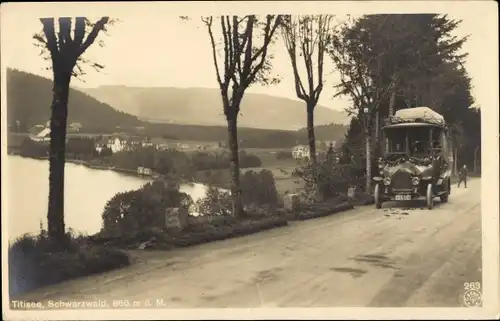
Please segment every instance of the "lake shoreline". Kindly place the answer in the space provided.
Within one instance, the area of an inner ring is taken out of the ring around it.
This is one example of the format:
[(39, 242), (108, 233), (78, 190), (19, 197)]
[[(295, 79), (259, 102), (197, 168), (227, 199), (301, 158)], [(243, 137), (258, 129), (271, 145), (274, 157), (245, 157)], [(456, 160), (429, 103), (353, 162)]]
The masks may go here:
[[(165, 181), (168, 179), (163, 175), (155, 173), (152, 175), (148, 175), (140, 174), (135, 170), (122, 168), (118, 168), (114, 166), (110, 165), (103, 165), (101, 166), (93, 164), (89, 161), (82, 160), (76, 159), (70, 159), (66, 158), (65, 163), (80, 165), (90, 169), (104, 171), (111, 171), (128, 176), (137, 177), (137, 178), (153, 180), (161, 180)], [(192, 179), (179, 179), (178, 182), (180, 184), (197, 184), (210, 185), (219, 188), (223, 189), (227, 189), (231, 184), (214, 183), (202, 180), (197, 180), (193, 177)], [(6, 155), (11, 156), (17, 156), (25, 159), (42, 160), (49, 160), (49, 157), (39, 157), (23, 156), (18, 153), (10, 152)], [(196, 171), (199, 172), (204, 172), (202, 171)]]

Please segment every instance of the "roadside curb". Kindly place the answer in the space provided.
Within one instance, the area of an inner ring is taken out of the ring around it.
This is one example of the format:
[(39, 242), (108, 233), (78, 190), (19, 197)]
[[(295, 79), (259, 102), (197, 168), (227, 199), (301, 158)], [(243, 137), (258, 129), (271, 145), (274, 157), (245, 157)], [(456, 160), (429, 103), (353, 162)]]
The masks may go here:
[(354, 206), (360, 206), (371, 205), (375, 203), (373, 199), (372, 197), (372, 199), (360, 200), (354, 200), (349, 202)]
[(332, 208), (327, 210), (316, 210), (313, 212), (308, 211), (308, 212), (303, 213), (299, 213), (295, 216), (295, 220), (302, 221), (317, 218), (324, 217), (338, 213), (354, 209), (354, 206), (349, 202), (344, 202), (340, 204), (339, 204)]

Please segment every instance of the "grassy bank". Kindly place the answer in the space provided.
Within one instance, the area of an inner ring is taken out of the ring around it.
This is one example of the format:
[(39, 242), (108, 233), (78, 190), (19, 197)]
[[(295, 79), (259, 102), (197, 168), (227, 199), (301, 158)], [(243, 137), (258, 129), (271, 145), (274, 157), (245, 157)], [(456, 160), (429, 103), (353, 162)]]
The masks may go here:
[(87, 237), (67, 235), (67, 243), (64, 247), (51, 241), (44, 232), (37, 236), (22, 236), (9, 245), (8, 255), (9, 263), (8, 267), (9, 279), (9, 293), (11, 298), (41, 287), (80, 277), (86, 276), (111, 270), (129, 265), (129, 257), (126, 252), (113, 248), (101, 246), (90, 243)]
[(100, 233), (88, 238), (89, 241), (96, 245), (101, 245), (129, 250), (143, 249), (166, 250), (170, 250), (175, 248), (191, 246), (230, 238), (243, 236), (274, 228), (285, 226), (288, 224), (286, 217), (278, 215), (271, 215), (267, 216), (258, 216), (252, 217), (236, 218), (229, 216), (214, 216), (212, 221), (201, 217), (190, 217), (190, 224), (184, 231), (170, 231), (165, 228), (157, 228), (139, 231), (119, 236), (106, 235), (106, 233)]

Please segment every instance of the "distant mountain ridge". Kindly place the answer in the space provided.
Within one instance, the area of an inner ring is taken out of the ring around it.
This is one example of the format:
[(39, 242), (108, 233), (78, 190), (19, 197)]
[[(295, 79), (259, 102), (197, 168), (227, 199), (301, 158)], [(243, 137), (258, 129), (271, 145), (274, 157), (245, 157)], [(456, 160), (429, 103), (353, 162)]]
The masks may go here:
[[(136, 116), (142, 120), (151, 122), (194, 125), (205, 125), (226, 126), (226, 121), (222, 113), (220, 93), (218, 89), (210, 88), (142, 87), (135, 87), (115, 85), (109, 85), (93, 88), (77, 88), (82, 91), (102, 102), (107, 104), (120, 111)], [(265, 94), (245, 93), (241, 107), (241, 111), (238, 121), (238, 126), (263, 129), (296, 130), (304, 127), (306, 122), (306, 114), (304, 102)], [(349, 119), (346, 113), (334, 110), (318, 105), (315, 110), (315, 125), (324, 125), (332, 123), (343, 124), (348, 124)]]
[[(206, 110), (203, 112), (189, 111), (196, 116), (188, 118), (185, 123), (166, 123), (152, 123), (138, 119), (137, 117), (116, 109), (73, 87), (70, 91), (68, 124), (79, 123), (83, 133), (125, 133), (129, 134), (156, 137), (167, 137), (171, 139), (197, 141), (227, 141), (227, 125), (218, 108), (210, 112)], [(51, 118), (52, 86), (52, 80), (34, 74), (12, 69), (7, 69), (7, 115), (9, 130), (13, 132), (27, 133), (34, 126), (39, 125), (44, 126)], [(246, 116), (244, 109), (239, 122), (238, 137), (243, 142), (242, 146), (260, 148), (271, 148), (287, 146), (292, 146), (297, 143), (307, 143), (307, 132), (305, 128), (305, 109), (299, 102), (297, 110), (297, 117), (300, 129), (296, 130), (253, 128), (241, 120)], [(320, 125), (316, 124), (316, 139), (321, 140), (342, 140), (347, 126), (335, 124)], [(277, 117), (271, 117), (271, 121), (266, 123), (272, 125), (275, 120), (281, 121), (287, 118), (286, 108), (275, 110)], [(282, 102), (288, 100), (257, 94), (257, 98), (267, 101), (275, 99)], [(210, 119), (212, 115), (220, 123), (206, 125), (211, 123)], [(186, 109), (174, 109), (179, 111), (180, 116), (186, 114)], [(126, 102), (127, 98), (126, 94), (116, 96)], [(151, 95), (151, 88), (145, 88), (146, 95)], [(185, 99), (185, 95), (177, 96), (181, 102)], [(135, 107), (135, 104), (123, 104), (123, 106)], [(160, 94), (164, 96), (165, 90), (159, 90)], [(253, 103), (258, 103), (258, 99), (252, 99)], [(219, 93), (208, 89), (214, 95)], [(193, 120), (199, 123), (192, 124)], [(260, 118), (266, 120), (265, 116)], [(177, 88), (172, 91), (177, 92)]]

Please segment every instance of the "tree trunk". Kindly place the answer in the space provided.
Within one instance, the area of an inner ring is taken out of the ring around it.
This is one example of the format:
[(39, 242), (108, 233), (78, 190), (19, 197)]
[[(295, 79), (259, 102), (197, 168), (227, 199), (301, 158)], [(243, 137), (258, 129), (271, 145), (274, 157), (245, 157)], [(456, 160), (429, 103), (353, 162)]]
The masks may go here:
[(475, 149), (474, 154), (474, 173), (477, 174), (478, 174), (477, 167), (477, 158), (479, 150), (480, 147), (478, 145)]
[(458, 172), (458, 148), (455, 148), (454, 153), (454, 175), (456, 176)]
[(58, 72), (54, 71), (54, 76), (52, 109), (52, 113), (50, 125), (51, 130), (50, 135), (49, 174), (49, 193), (48, 212), (47, 216), (48, 222), (48, 234), (51, 239), (62, 245), (65, 239), (64, 204), (64, 178), (66, 135), (66, 130), (68, 110), (69, 86), (71, 78), (71, 72)]
[(390, 97), (389, 104), (389, 117), (394, 115), (394, 106), (396, 98), (396, 92), (397, 91), (393, 90)]
[(371, 168), (371, 137), (369, 132), (365, 132), (366, 152), (366, 193), (371, 194), (371, 175), (372, 177)]
[(308, 140), (310, 155), (310, 159), (313, 164), (317, 164), (316, 153), (316, 145), (314, 127), (314, 111), (312, 106), (311, 108), (311, 104), (308, 104), (307, 111), (307, 124)]
[(243, 213), (243, 208), (241, 191), (240, 184), (239, 152), (238, 147), (237, 124), (237, 114), (227, 117), (228, 129), (228, 143), (230, 151), (230, 161), (231, 183), (232, 209), (232, 213), (234, 217), (240, 217)]
[(375, 115), (375, 144), (376, 148), (377, 156), (381, 154), (380, 134), (380, 114), (378, 110)]

